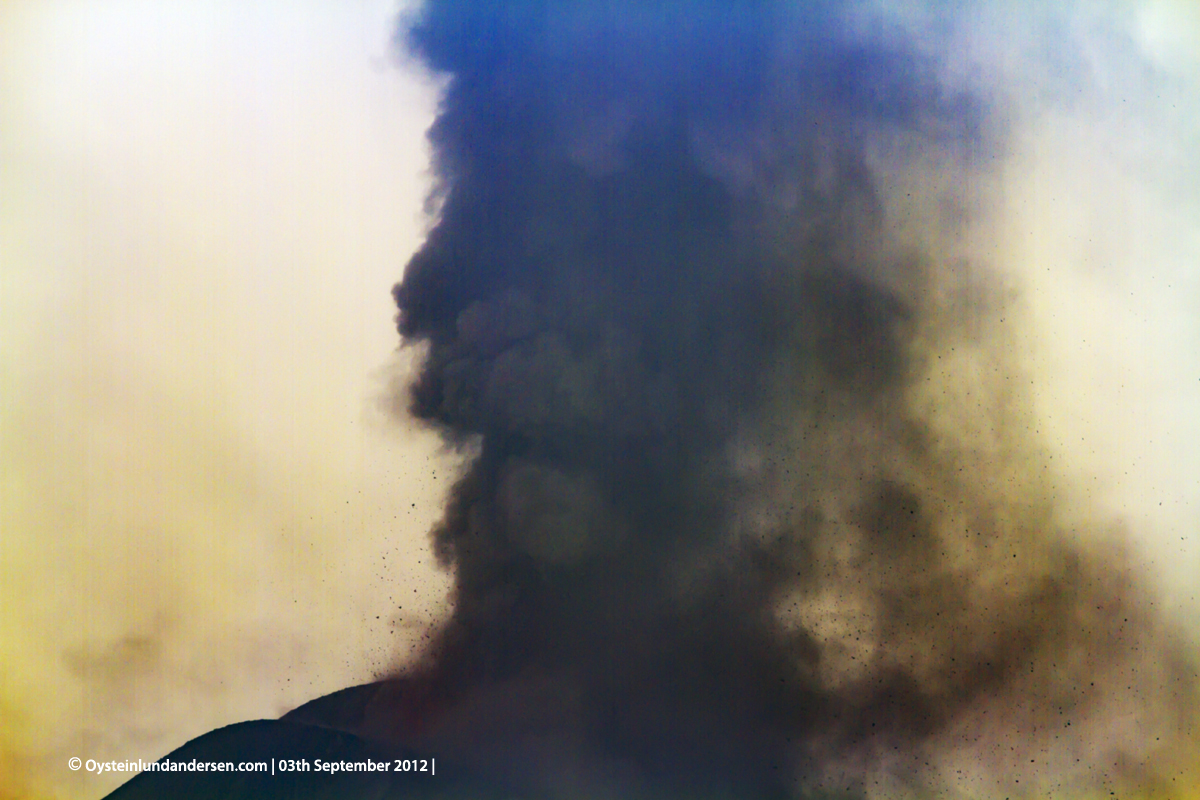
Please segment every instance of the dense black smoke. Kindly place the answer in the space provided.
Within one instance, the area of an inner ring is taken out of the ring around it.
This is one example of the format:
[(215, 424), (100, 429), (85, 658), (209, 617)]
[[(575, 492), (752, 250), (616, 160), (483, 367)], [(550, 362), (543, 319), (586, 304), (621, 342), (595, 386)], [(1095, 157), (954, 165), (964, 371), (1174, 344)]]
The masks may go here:
[(429, 3), (408, 33), (412, 50), (449, 80), (433, 131), (436, 224), (395, 290), (402, 337), (428, 347), (409, 409), (474, 456), (434, 534), (438, 557), (455, 572), (454, 613), (421, 666), (393, 724), (540, 788), (570, 796), (787, 796), (825, 791), (884, 796), (934, 785), (981, 792), (1151, 784), (1156, 745), (1186, 727), (1191, 669), (1169, 642), (1113, 525), (1070, 498), (1040, 444), (1015, 348), (1013, 287), (971, 251), (969, 231), (986, 219), (988, 171), (1004, 154), (1007, 133), (999, 95), (945, 79), (937, 30), (910, 42), (854, 4), (758, 2), (639, 3), (449, 0)]

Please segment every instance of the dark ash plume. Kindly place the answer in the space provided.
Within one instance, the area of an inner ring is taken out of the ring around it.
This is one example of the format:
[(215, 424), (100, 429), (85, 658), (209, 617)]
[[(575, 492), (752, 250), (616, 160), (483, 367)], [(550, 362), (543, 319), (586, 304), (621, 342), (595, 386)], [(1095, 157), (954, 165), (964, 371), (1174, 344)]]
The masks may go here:
[[(410, 32), (411, 46), (430, 67), (452, 76), (432, 132), (438, 220), (395, 291), (402, 337), (428, 346), (410, 411), (476, 453), (434, 535), (439, 558), (455, 571), (454, 614), (413, 679), (422, 689), (396, 712), (396, 727), (567, 796), (787, 796), (829, 790), (886, 796), (926, 785), (973, 791), (1136, 784), (1153, 774), (1146, 742), (1186, 724), (1163, 710), (1187, 707), (1190, 666), (1170, 648), (1118, 538), (1079, 535), (1106, 523), (1067, 499), (1040, 447), (1010, 335), (1012, 299), (999, 275), (964, 255), (968, 230), (986, 215), (986, 173), (1005, 145), (987, 98), (947, 87), (931, 43), (909, 44), (852, 21), (846, 3), (721, 2), (645, 3), (450, 0), (428, 4)], [(1137, 723), (1117, 733), (1106, 727), (1111, 708)]]

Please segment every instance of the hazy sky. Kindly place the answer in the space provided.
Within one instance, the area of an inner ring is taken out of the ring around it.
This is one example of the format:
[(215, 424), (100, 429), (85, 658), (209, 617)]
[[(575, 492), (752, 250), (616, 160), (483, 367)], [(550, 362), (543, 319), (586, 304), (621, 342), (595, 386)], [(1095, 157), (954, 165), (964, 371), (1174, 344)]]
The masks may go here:
[[(389, 290), (422, 236), (427, 153), (422, 139), (436, 102), (436, 81), (388, 61), (391, 2), (7, 1), (0, 5), (0, 746), (0, 796), (100, 796), (121, 780), (68, 772), (68, 757), (153, 759), (205, 730), (237, 720), (269, 716), (400, 662), (441, 610), (448, 581), (430, 568), (425, 536), (454, 467), (431, 436), (388, 419), (376, 405), (389, 376), (402, 373)], [(1199, 610), (1192, 589), (1200, 572), (1200, 413), (1200, 284), (1196, 189), (1170, 166), (1196, 142), (1185, 100), (1195, 98), (1197, 14), (1187, 1), (1143, 3), (1131, 31), (1179, 94), (1155, 101), (1147, 115), (1113, 113), (1122, 78), (1094, 105), (1028, 125), (1005, 179), (1010, 201), (1008, 251), (996, 254), (1027, 286), (1041, 349), (1039, 394), (1049, 436), (1083, 482), (1135, 525), (1174, 602)]]
[(438, 609), (447, 586), (422, 551), (448, 475), (431, 437), (388, 422), (374, 404), (397, 360), (390, 289), (422, 234), (421, 203), (426, 187), (424, 134), (435, 104), (436, 86), (398, 69), (386, 56), (394, 12), (390, 3), (10, 2), (0, 7), (0, 431), (3, 450), (0, 555), (0, 797), (19, 786), (97, 797), (114, 782), (67, 771), (66, 758), (153, 758), (214, 725), (279, 713), (313, 696), (369, 678), (404, 656)]

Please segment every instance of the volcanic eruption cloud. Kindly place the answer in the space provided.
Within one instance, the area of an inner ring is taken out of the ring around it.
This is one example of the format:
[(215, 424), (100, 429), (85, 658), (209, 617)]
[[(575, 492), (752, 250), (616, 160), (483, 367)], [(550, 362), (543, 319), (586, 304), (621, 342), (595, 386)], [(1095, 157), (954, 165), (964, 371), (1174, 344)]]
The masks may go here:
[[(1195, 304), (1194, 159), (1178, 142), (1195, 139), (1194, 67), (1179, 50), (1153, 50), (1149, 11), (1115, 3), (1068, 9), (1039, 3), (892, 5), (821, 2), (639, 3), (450, 0), (428, 4), (404, 31), (409, 48), (447, 83), (433, 130), (433, 225), (395, 290), (403, 339), (424, 349), (420, 374), (396, 399), (469, 457), (433, 536), (438, 557), (454, 573), (453, 614), (422, 662), (408, 673), (420, 690), (400, 716), (430, 741), (569, 796), (935, 796), (1196, 796), (1197, 671), (1193, 636), (1182, 622), (1195, 572), (1194, 477), (1163, 477), (1136, 444), (1166, 433), (1123, 379), (1158, 375), (1157, 396), (1192, 401), (1196, 373), (1180, 379), (1141, 346), (1168, 339), (1147, 315), (1139, 334), (1103, 337), (1127, 309), (1171, 296)], [(1196, 429), (1185, 425), (1173, 437), (1194, 447)]]

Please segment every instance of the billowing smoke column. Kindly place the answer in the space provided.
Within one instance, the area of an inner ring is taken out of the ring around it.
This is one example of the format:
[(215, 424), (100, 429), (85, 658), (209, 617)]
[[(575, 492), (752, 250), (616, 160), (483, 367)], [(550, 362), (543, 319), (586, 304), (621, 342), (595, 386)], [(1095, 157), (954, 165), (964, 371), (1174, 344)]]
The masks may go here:
[(1018, 300), (973, 233), (986, 225), (988, 172), (1005, 151), (1000, 99), (946, 79), (936, 37), (909, 43), (854, 4), (750, 2), (641, 3), (451, 0), (429, 3), (410, 32), (412, 47), (431, 68), (451, 75), (433, 131), (437, 223), (396, 289), (401, 335), (428, 348), (410, 397), (410, 410), (474, 456), (434, 534), (438, 557), (455, 572), (454, 613), (421, 666), (396, 724), (543, 788), (573, 796), (788, 796), (825, 791), (888, 797), (937, 787), (981, 794), (1128, 787), (1177, 790), (1161, 751), (1189, 728), (1195, 671), (1155, 612), (1116, 526), (1073, 496), (1040, 443), (1021, 368)]

